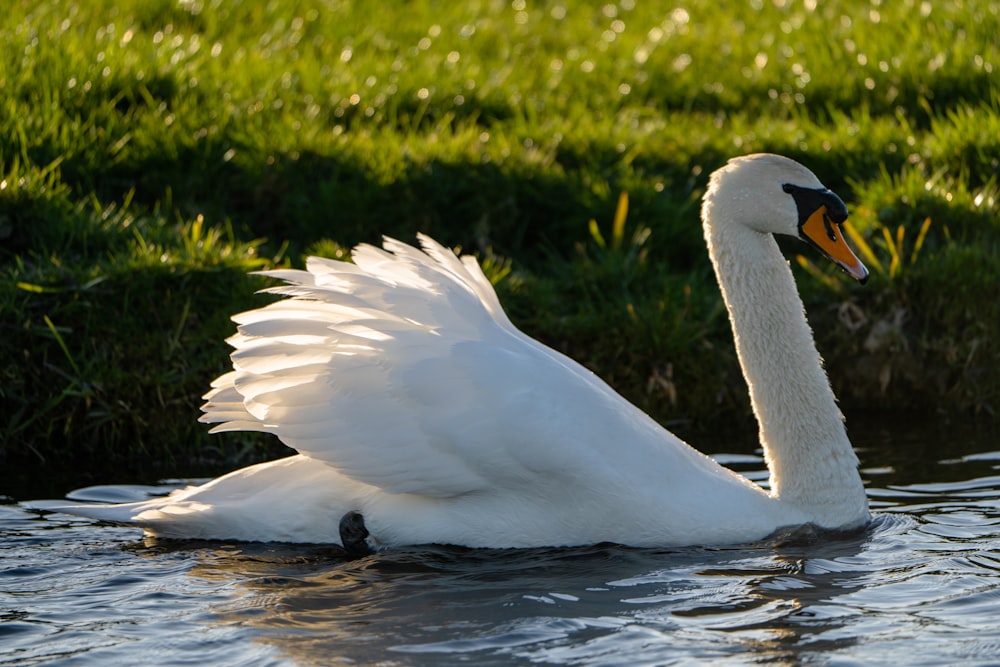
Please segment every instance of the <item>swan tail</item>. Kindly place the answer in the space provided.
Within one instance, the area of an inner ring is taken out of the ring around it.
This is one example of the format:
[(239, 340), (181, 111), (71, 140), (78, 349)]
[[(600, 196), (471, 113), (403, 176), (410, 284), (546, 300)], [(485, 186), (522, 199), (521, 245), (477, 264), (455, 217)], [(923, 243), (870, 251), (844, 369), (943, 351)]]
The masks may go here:
[[(46, 506), (46, 511), (54, 512), (87, 518), (101, 522), (143, 529), (147, 534), (159, 537), (193, 539), (248, 539), (255, 542), (254, 533), (247, 531), (235, 532), (234, 522), (223, 517), (220, 521), (219, 513), (210, 505), (204, 503), (166, 498), (119, 504), (79, 504)], [(279, 539), (270, 541), (292, 541)]]
[(52, 501), (36, 509), (75, 515), (105, 522), (142, 528), (149, 534), (169, 538), (202, 539), (234, 539), (246, 541), (336, 543), (340, 541), (338, 523), (344, 514), (358, 508), (360, 500), (369, 490), (355, 482), (345, 478), (324, 463), (302, 456), (291, 456), (238, 470), (198, 486), (191, 486), (173, 491), (169, 495), (116, 504)]
[(146, 501), (129, 503), (113, 504), (87, 504), (81, 503), (50, 505), (40, 509), (50, 512), (55, 512), (88, 518), (94, 520), (123, 525), (138, 525), (134, 516), (141, 511), (140, 507), (146, 505)]
[(204, 539), (225, 537), (225, 533), (220, 533), (213, 520), (212, 512), (206, 512), (207, 506), (197, 503), (171, 500), (170, 496), (151, 500), (116, 504), (91, 504), (77, 503), (46, 506), (45, 511), (54, 512), (82, 517), (106, 523), (142, 529), (149, 535), (171, 538)]

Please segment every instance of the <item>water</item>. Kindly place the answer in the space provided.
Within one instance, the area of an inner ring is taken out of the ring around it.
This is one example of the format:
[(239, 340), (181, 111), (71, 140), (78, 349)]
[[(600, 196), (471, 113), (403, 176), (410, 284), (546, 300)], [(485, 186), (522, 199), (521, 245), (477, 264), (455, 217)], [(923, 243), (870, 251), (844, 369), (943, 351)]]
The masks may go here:
[[(215, 664), (250, 665), (499, 665), (522, 664), (593, 665), (749, 664), (1000, 665), (1000, 442), (990, 435), (917, 425), (883, 430), (876, 419), (851, 428), (877, 517), (865, 532), (838, 536), (792, 535), (745, 547), (654, 550), (602, 545), (584, 548), (511, 551), (427, 547), (400, 549), (349, 562), (333, 547), (145, 540), (138, 531), (30, 509), (23, 504), (0, 505), (0, 665)], [(121, 500), (175, 487), (155, 488), (132, 486), (105, 487), (87, 492), (94, 497)], [(763, 462), (741, 450), (717, 458), (759, 480)]]

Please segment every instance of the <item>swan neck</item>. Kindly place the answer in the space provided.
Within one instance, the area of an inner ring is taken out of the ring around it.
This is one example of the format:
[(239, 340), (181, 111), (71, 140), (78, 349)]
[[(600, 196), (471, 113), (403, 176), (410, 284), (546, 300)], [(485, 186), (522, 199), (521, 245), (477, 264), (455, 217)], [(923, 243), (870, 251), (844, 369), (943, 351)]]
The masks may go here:
[(842, 416), (819, 357), (791, 272), (773, 237), (738, 223), (717, 221), (713, 215), (717, 211), (708, 200), (705, 209), (705, 230), (709, 251), (728, 311), (741, 367), (749, 388), (752, 406), (760, 431), (760, 441), (770, 473), (771, 494), (830, 516), (829, 522), (841, 522), (845, 518), (831, 516), (839, 512), (852, 512), (867, 517), (867, 505), (857, 468), (857, 459), (847, 438)]

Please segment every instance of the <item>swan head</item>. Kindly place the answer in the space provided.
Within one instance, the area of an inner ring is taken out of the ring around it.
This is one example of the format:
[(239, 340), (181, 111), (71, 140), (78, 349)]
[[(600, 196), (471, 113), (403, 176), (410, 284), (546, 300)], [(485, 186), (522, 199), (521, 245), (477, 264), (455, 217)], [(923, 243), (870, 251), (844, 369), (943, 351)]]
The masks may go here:
[(723, 216), (729, 224), (741, 224), (758, 232), (795, 236), (815, 247), (849, 275), (863, 284), (868, 278), (868, 270), (849, 247), (843, 237), (842, 226), (848, 216), (846, 205), (837, 195), (823, 185), (811, 171), (794, 160), (774, 154), (753, 154), (732, 159), (711, 175), (703, 212), (707, 225), (714, 205), (722, 203), (726, 210)]

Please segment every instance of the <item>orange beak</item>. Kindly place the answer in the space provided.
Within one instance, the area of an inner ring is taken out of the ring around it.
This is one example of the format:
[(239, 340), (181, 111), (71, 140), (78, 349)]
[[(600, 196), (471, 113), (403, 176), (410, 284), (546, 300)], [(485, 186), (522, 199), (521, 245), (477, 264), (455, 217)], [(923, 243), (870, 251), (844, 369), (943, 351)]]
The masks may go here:
[(852, 277), (863, 284), (867, 281), (869, 274), (867, 269), (846, 243), (839, 225), (832, 222), (827, 213), (826, 205), (821, 205), (813, 212), (799, 228), (801, 236), (814, 245)]

